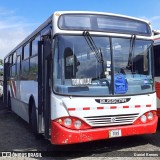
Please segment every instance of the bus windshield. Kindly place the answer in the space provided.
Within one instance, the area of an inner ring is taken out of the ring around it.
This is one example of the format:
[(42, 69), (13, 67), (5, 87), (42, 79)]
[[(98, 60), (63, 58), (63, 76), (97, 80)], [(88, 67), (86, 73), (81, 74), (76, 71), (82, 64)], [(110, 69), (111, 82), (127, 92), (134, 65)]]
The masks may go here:
[(55, 93), (66, 95), (93, 96), (106, 96), (117, 95), (142, 94), (154, 91), (153, 90), (153, 78), (151, 65), (152, 47), (152, 41), (146, 40), (142, 40), (131, 37), (132, 38), (122, 38), (99, 36), (93, 36), (89, 35), (58, 35), (55, 39), (53, 71), (53, 89)]

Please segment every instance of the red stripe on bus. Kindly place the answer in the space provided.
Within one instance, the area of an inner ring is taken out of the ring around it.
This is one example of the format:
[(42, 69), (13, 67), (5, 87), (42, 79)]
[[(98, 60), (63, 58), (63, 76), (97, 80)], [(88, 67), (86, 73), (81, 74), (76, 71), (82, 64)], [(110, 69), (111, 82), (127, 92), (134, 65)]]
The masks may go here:
[(83, 110), (90, 110), (90, 107), (84, 107)]
[[(91, 110), (91, 107), (84, 107), (81, 109), (86, 110)], [(77, 109), (75, 108), (68, 108), (68, 111), (74, 111)], [(96, 108), (98, 109), (96, 110), (101, 110), (105, 108), (101, 106)], [(110, 106), (110, 109), (117, 109), (117, 106)], [(141, 105), (135, 105), (135, 108), (141, 108)], [(129, 106), (123, 106), (124, 109), (129, 108), (131, 107)], [(146, 105), (146, 107), (151, 107), (150, 103), (149, 105)]]
[(140, 108), (142, 106), (140, 105), (135, 105), (135, 108)]
[(117, 106), (110, 106), (110, 109), (117, 109)]
[(68, 108), (68, 111), (75, 111), (77, 109), (75, 108)]
[(102, 109), (104, 109), (104, 107), (97, 107), (97, 110)]
[(123, 108), (129, 108), (129, 106), (123, 106)]

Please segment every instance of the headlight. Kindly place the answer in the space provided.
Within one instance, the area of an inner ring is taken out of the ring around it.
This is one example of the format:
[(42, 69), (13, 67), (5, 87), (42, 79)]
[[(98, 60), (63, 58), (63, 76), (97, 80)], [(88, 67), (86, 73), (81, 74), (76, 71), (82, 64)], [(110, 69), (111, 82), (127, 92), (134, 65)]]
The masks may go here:
[(151, 112), (149, 112), (147, 116), (149, 120), (152, 120), (153, 118), (153, 113)]
[(141, 118), (141, 122), (146, 123), (147, 119), (148, 118), (144, 115), (142, 115)]
[(82, 124), (80, 120), (76, 120), (74, 124), (75, 128), (79, 129), (80, 128)]
[(71, 125), (72, 124), (72, 120), (70, 118), (66, 118), (64, 121), (64, 125), (67, 127)]
[(70, 129), (75, 129), (73, 130), (78, 129), (76, 130), (84, 129), (88, 129), (92, 127), (90, 126), (82, 120), (76, 117), (69, 116), (67, 117), (62, 117), (58, 119), (56, 119), (56, 122), (62, 126), (66, 127)]

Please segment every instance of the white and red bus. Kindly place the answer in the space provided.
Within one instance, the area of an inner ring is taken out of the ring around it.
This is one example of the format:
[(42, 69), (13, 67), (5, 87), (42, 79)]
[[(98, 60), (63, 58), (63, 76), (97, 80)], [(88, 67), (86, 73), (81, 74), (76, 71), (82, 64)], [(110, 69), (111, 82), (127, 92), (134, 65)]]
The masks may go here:
[(149, 22), (139, 19), (122, 15), (97, 12), (84, 12), (76, 11), (68, 12), (59, 11), (54, 14), (6, 56), (4, 60), (5, 65), (4, 70), (4, 76), (5, 80), (4, 89), (4, 100), (12, 110), (29, 123), (35, 134), (43, 134), (46, 138), (50, 139), (52, 144), (56, 144), (60, 145), (85, 142), (103, 139), (126, 136), (155, 133), (158, 119), (156, 113), (156, 95), (154, 87), (153, 68), (153, 49), (152, 30)]
[(160, 116), (160, 35), (156, 35), (155, 37), (154, 35), (154, 64), (155, 76), (154, 74), (155, 78), (155, 87), (157, 95), (157, 114), (159, 118)]

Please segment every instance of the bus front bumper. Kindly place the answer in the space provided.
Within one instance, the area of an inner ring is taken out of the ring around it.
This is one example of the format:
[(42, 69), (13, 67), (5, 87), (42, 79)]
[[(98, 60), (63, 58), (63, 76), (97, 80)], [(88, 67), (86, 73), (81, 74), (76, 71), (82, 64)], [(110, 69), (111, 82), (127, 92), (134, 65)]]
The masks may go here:
[(61, 145), (79, 143), (92, 141), (106, 139), (112, 138), (110, 136), (111, 132), (117, 130), (121, 132), (121, 133), (120, 137), (136, 135), (147, 134), (151, 134), (156, 132), (158, 118), (156, 115), (153, 120), (144, 124), (130, 125), (120, 126), (108, 127), (98, 128), (94, 128), (83, 130), (73, 130), (66, 128), (62, 126), (56, 122), (55, 121), (51, 121), (51, 143), (54, 144)]

